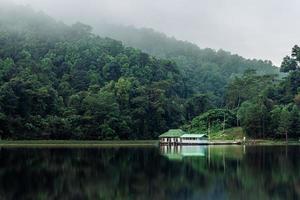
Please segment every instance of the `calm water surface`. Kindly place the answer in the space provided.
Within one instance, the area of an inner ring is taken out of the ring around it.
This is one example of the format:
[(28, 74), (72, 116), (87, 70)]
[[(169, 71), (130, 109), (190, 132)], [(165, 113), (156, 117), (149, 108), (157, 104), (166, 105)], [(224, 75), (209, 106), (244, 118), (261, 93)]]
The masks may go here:
[(300, 146), (251, 146), (247, 147), (239, 146), (201, 146), (195, 147), (170, 148), (166, 147), (158, 148), (92, 148), (78, 149), (4, 148), (0, 148), (0, 199), (35, 199), (139, 199), (151, 199), (155, 200), (166, 199), (282, 199), (300, 199)]

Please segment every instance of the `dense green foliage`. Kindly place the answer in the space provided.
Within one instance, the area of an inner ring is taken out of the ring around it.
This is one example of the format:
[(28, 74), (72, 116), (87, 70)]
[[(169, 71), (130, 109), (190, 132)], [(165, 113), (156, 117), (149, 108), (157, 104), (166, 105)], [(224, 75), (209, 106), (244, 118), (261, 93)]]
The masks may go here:
[(122, 40), (128, 45), (138, 47), (151, 55), (134, 48), (124, 46), (121, 42), (108, 38), (102, 38), (92, 33), (90, 26), (79, 23), (70, 26), (60, 23), (41, 13), (36, 13), (27, 7), (3, 6), (0, 9), (0, 137), (6, 139), (30, 139), (34, 138), (53, 139), (145, 139), (154, 138), (171, 128), (182, 127), (192, 132), (218, 132), (229, 128), (242, 126), (246, 133), (252, 138), (279, 137), (300, 137), (300, 48), (296, 45), (292, 51), (292, 55), (284, 58), (281, 68), (281, 72), (289, 72), (283, 79), (276, 74), (278, 70), (267, 61), (247, 60), (239, 56), (223, 51), (216, 52), (210, 49), (200, 49), (191, 43), (179, 41), (147, 29), (117, 28), (123, 31), (111, 31), (112, 36)]
[(209, 134), (212, 132), (216, 132), (222, 129), (224, 130), (228, 128), (234, 127), (236, 124), (236, 117), (235, 113), (227, 109), (212, 109), (196, 117), (192, 120), (190, 124), (182, 127), (192, 132), (198, 133), (199, 132)]
[[(292, 50), (292, 55), (284, 58), (280, 70), (283, 72), (290, 72), (282, 79), (277, 75), (260, 75), (252, 70), (246, 70), (243, 75), (232, 78), (226, 87), (225, 102), (225, 109), (210, 110), (196, 117), (189, 123), (182, 127), (191, 131), (198, 132), (205, 132), (214, 135), (217, 133), (222, 132), (227, 128), (242, 126), (247, 135), (252, 138), (291, 138), (298, 139), (300, 136), (300, 73), (299, 69), (300, 57), (300, 48), (296, 45)], [(217, 120), (212, 120), (216, 114)], [(231, 115), (224, 115), (225, 111)], [(225, 120), (230, 118), (229, 122)]]
[(37, 14), (29, 9), (21, 7), (15, 7), (10, 10), (4, 9), (7, 13), (1, 11), (0, 23), (0, 133), (2, 138), (49, 138), (60, 139), (64, 138), (99, 139), (122, 139), (155, 138), (162, 132), (182, 124), (185, 117), (185, 107), (182, 98), (184, 94), (184, 82), (177, 67), (173, 62), (154, 58), (136, 49), (124, 47), (120, 42), (108, 38), (104, 39), (92, 34), (89, 26), (78, 23), (70, 27), (55, 21), (42, 14)]
[(300, 74), (298, 65), (300, 61), (300, 49), (296, 45), (292, 51), (292, 57), (285, 57), (282, 63), (281, 71), (290, 73), (282, 80), (278, 80), (275, 76), (266, 75), (264, 76), (260, 76), (252, 72), (247, 72), (241, 77), (234, 78), (227, 87), (227, 94), (226, 103), (229, 108), (236, 110), (239, 122), (249, 136), (255, 138), (275, 137), (296, 138), (300, 137)]
[(223, 100), (226, 85), (233, 76), (240, 74), (249, 69), (256, 70), (258, 74), (277, 74), (279, 70), (269, 61), (243, 59), (243, 57), (221, 50), (217, 51), (210, 49), (201, 49), (197, 46), (191, 43), (170, 38), (163, 34), (150, 29), (138, 29), (133, 27), (129, 27), (112, 25), (100, 25), (96, 27), (96, 32), (122, 41), (127, 45), (141, 49), (151, 55), (163, 58), (174, 60), (177, 64), (185, 79), (187, 87), (186, 94), (188, 96), (195, 93), (209, 93), (212, 98), (211, 98), (217, 106), (223, 106), (224, 101)]

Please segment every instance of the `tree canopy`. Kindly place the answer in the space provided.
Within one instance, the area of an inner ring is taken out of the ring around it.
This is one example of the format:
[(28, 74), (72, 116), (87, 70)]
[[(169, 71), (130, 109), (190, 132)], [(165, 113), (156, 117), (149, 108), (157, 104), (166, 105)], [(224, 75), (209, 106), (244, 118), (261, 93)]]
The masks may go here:
[(131, 26), (111, 25), (98, 24), (95, 28), (94, 32), (117, 39), (123, 42), (128, 46), (131, 46), (142, 50), (152, 55), (160, 58), (173, 60), (177, 63), (178, 67), (186, 81), (186, 96), (191, 96), (195, 93), (208, 93), (214, 97), (214, 103), (218, 106), (223, 106), (224, 104), (223, 98), (226, 90), (225, 88), (232, 77), (242, 74), (249, 69), (257, 71), (258, 75), (278, 74), (279, 70), (270, 61), (266, 61), (253, 59), (246, 59), (238, 55), (234, 55), (229, 52), (222, 50), (217, 51), (209, 48), (203, 49), (192, 43), (184, 41), (180, 41), (172, 37), (169, 37), (152, 29), (144, 28), (139, 29)]
[[(117, 31), (111, 31), (111, 36), (124, 41), (125, 45), (114, 39), (100, 37), (92, 32), (92, 27), (78, 22), (70, 26), (56, 21), (42, 13), (37, 13), (28, 7), (16, 6), (0, 7), (0, 137), (6, 139), (33, 139), (37, 138), (52, 139), (152, 139), (164, 132), (181, 126), (194, 132), (217, 130), (238, 126), (242, 126), (249, 136), (258, 138), (271, 137), (300, 137), (299, 121), (300, 111), (300, 47), (294, 46), (291, 56), (283, 58), (281, 71), (285, 72), (284, 77), (269, 61), (249, 60), (222, 50), (202, 49), (193, 44), (167, 37), (152, 30), (119, 27), (115, 27)], [(100, 28), (96, 27), (95, 33), (101, 33)]]
[[(107, 38), (102, 38), (91, 33), (91, 27), (80, 23), (69, 26), (59, 23), (44, 15), (23, 7), (14, 7), (7, 13), (1, 13), (0, 22), (1, 26), (0, 33), (0, 114), (0, 132), (2, 138), (41, 138), (64, 139), (72, 138), (87, 139), (138, 139), (155, 138), (162, 132), (180, 125), (185, 120), (184, 89), (184, 81), (175, 63), (168, 60), (158, 59), (136, 49), (123, 46), (121, 42)], [(15, 14), (15, 11), (19, 13), (13, 18), (7, 16)]]

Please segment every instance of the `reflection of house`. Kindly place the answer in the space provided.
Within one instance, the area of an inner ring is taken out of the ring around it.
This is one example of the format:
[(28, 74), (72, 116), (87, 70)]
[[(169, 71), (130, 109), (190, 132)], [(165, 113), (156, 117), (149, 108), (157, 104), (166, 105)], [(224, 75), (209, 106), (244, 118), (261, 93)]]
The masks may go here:
[(185, 158), (200, 158), (207, 157), (209, 162), (210, 161), (219, 161), (223, 162), (224, 158), (228, 160), (241, 160), (245, 154), (245, 146), (237, 145), (161, 145), (160, 148), (160, 154), (166, 157), (170, 160), (174, 160), (179, 161), (184, 159)]
[(172, 129), (167, 132), (159, 136), (160, 140), (160, 144), (165, 145), (184, 145), (191, 144), (189, 145), (198, 144), (208, 144), (208, 136), (204, 134), (188, 134), (183, 131), (179, 129)]
[(194, 146), (196, 145), (190, 146), (179, 146), (169, 145), (165, 145), (160, 147), (161, 154), (167, 157), (168, 159), (173, 160), (181, 160), (185, 157), (202, 157), (206, 155), (207, 153), (207, 146)]
[(182, 146), (181, 149), (181, 153), (184, 157), (201, 156), (205, 156), (206, 150), (207, 152), (207, 146), (201, 145), (203, 146)]

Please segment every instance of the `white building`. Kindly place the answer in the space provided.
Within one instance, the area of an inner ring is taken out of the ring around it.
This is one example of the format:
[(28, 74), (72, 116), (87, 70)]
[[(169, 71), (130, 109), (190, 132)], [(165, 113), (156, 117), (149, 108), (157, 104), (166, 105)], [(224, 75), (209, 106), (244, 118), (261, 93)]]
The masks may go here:
[(208, 144), (208, 136), (204, 134), (182, 134), (184, 135), (180, 136), (180, 142), (182, 145), (187, 144)]

